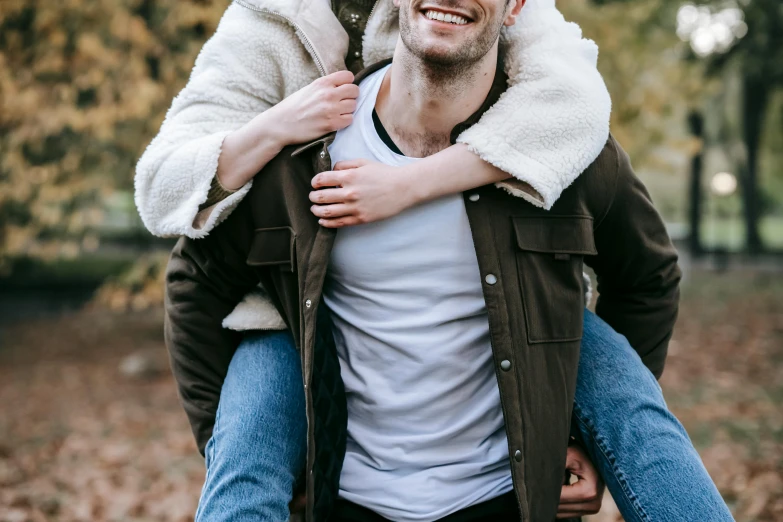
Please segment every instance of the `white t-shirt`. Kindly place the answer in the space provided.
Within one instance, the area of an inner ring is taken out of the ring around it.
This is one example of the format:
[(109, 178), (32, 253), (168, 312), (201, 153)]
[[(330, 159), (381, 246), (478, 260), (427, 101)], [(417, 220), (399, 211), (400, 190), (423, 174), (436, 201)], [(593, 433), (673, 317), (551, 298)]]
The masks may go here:
[[(347, 452), (340, 480), (340, 496), (395, 521), (431, 521), (511, 491), (512, 485), (506, 435), (491, 350), (488, 319), (475, 250), (462, 196), (454, 195), (431, 201), (379, 222), (339, 229), (327, 273), (324, 298), (333, 315), (337, 348), (347, 395), (348, 415)], [(371, 116), (386, 67), (363, 80), (352, 126), (338, 132), (329, 150), (333, 161), (365, 158), (397, 166), (417, 160), (393, 153), (378, 135)]]

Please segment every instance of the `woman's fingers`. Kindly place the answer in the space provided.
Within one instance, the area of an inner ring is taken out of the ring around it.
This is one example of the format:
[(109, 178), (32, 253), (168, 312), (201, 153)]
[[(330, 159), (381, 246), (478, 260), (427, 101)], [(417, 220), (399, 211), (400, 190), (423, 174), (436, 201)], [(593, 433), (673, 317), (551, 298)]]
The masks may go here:
[(322, 189), (328, 187), (342, 187), (344, 180), (344, 173), (333, 171), (324, 171), (313, 177), (311, 181), (311, 186), (316, 189)]
[(345, 83), (347, 84), (340, 85), (334, 88), (334, 94), (338, 100), (353, 99), (358, 98), (360, 91), (358, 85), (351, 83)]
[(349, 197), (350, 195), (347, 190), (340, 188), (327, 188), (324, 189), (313, 191), (309, 193), (309, 198), (311, 202), (321, 205), (341, 203), (345, 203), (349, 201)]
[(330, 74), (323, 77), (322, 81), (325, 83), (336, 86), (353, 85), (354, 77), (353, 73), (347, 70), (342, 70)]
[(331, 204), (327, 205), (315, 205), (311, 206), (311, 212), (317, 217), (324, 219), (333, 219), (345, 217), (353, 214), (353, 210), (349, 205), (343, 204)]
[(334, 170), (338, 171), (359, 168), (370, 163), (370, 160), (362, 158), (355, 158), (357, 159), (338, 161), (334, 166)]
[(353, 114), (356, 108), (357, 103), (355, 99), (345, 99), (338, 102), (338, 109), (340, 114)]
[(319, 224), (325, 228), (341, 228), (345, 227), (358, 225), (364, 223), (363, 221), (358, 218), (354, 216), (347, 216), (342, 218), (330, 219), (319, 219)]

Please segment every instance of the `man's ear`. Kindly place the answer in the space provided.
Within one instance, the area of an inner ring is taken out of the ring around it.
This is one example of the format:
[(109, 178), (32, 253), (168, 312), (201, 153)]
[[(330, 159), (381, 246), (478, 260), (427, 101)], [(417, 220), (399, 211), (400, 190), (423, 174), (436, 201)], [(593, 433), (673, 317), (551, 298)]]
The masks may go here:
[[(517, 17), (524, 6), (527, 0), (510, 0), (510, 9), (505, 21), (504, 22), (504, 26), (510, 26), (514, 25)], [(400, 0), (395, 0), (396, 3)]]
[(400, 1), (402, 0), (393, 0), (393, 5), (397, 8), (401, 7), (400, 6)]

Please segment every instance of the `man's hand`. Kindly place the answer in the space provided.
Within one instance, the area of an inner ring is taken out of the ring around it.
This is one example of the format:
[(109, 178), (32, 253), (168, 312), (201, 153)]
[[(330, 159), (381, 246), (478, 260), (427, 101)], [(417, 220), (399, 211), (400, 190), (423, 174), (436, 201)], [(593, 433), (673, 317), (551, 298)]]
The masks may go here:
[(307, 496), (303, 493), (295, 493), (289, 505), (289, 511), (291, 514), (295, 514), (303, 512), (306, 508)]
[(600, 509), (605, 486), (600, 476), (585, 452), (579, 446), (569, 446), (567, 454), (566, 471), (575, 476), (578, 480), (572, 484), (567, 484), (562, 487), (560, 501), (558, 509), (557, 518), (574, 518), (597, 513)]
[(320, 173), (312, 179), (312, 185), (315, 190), (310, 193), (310, 199), (314, 204), (310, 209), (320, 219), (318, 223), (327, 228), (337, 228), (382, 220), (398, 214), (404, 210), (417, 204), (414, 182), (409, 181), (405, 167), (394, 167), (364, 159), (358, 159), (335, 163), (334, 170)]

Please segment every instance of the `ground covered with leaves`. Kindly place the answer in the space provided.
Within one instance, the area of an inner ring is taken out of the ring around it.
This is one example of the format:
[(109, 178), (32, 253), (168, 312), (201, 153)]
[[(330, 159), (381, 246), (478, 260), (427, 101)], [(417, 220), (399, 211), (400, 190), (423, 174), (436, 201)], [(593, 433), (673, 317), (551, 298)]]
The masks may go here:
[[(0, 522), (50, 521), (192, 521), (204, 472), (166, 365), (160, 310), (120, 314), (94, 309), (52, 319), (29, 321), (1, 328), (0, 366)], [(685, 285), (682, 311), (662, 385), (670, 405), (689, 431), (707, 466), (738, 521), (783, 521), (783, 282), (778, 274), (705, 273), (692, 275)], [(609, 499), (603, 512), (596, 519), (605, 522), (619, 519)]]

